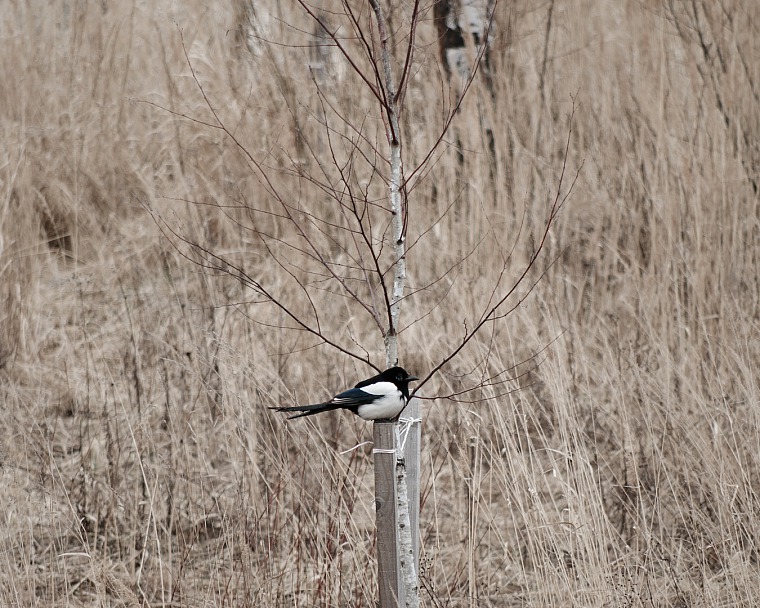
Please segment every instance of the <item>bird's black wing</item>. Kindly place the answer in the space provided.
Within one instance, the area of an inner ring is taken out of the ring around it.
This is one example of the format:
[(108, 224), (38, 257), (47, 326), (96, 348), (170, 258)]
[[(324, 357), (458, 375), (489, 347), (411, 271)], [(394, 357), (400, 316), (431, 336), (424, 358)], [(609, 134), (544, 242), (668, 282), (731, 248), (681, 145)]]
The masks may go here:
[(342, 408), (354, 410), (360, 406), (371, 403), (378, 398), (378, 394), (374, 394), (361, 389), (362, 388), (352, 388), (337, 395), (328, 403), (337, 405)]

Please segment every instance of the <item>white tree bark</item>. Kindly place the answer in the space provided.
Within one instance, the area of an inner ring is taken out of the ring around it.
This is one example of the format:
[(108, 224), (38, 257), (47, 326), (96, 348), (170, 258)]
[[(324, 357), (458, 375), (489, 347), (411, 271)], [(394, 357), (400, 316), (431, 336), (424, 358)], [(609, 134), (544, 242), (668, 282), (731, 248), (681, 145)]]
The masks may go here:
[[(387, 43), (388, 38), (384, 15), (378, 0), (369, 0), (375, 14), (380, 40), (381, 57), (385, 80), (385, 96), (386, 132), (390, 150), (389, 155), (390, 172), (389, 189), (390, 210), (393, 215), (391, 226), (392, 243), (394, 252), (393, 281), (390, 298), (389, 323), (385, 337), (386, 361), (388, 368), (398, 364), (398, 346), (397, 331), (406, 278), (405, 208), (402, 189), (404, 181), (401, 139), (398, 109), (398, 97), (391, 62), (391, 53)], [(417, 575), (417, 556), (414, 539), (417, 535), (418, 515), (414, 514), (415, 528), (411, 525), (409, 495), (406, 470), (407, 462), (417, 471), (411, 476), (414, 481), (419, 480), (419, 424), (416, 420), (418, 412), (407, 433), (418, 433), (409, 460), (404, 457), (404, 446), (399, 445), (399, 438), (396, 432), (396, 474), (398, 553), (401, 570), (400, 600), (407, 608), (419, 608), (419, 595)], [(410, 491), (414, 499), (412, 507), (418, 508), (419, 490), (415, 487)]]

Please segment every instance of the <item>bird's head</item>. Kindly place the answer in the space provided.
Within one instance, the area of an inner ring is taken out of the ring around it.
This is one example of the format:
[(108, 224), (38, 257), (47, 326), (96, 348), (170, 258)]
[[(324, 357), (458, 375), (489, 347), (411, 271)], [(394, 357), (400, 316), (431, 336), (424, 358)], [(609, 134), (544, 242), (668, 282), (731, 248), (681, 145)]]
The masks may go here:
[(416, 376), (409, 374), (406, 370), (401, 367), (396, 366), (389, 369), (382, 373), (383, 379), (394, 383), (399, 386), (408, 385), (409, 382), (419, 380)]

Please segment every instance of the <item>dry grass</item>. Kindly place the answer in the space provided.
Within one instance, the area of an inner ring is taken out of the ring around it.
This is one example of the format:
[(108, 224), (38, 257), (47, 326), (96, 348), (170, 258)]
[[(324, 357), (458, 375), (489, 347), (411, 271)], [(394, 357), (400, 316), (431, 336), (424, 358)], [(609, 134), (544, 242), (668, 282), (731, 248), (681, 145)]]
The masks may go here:
[[(427, 178), (410, 197), (410, 240), (429, 230), (409, 255), (410, 285), (425, 285), (481, 243), (458, 271), (442, 307), (443, 283), (407, 299), (403, 314), (402, 347), (404, 365), (422, 374), (456, 343), (488, 297), (503, 257), (513, 249), (512, 276), (529, 257), (557, 185), (572, 99), (578, 99), (568, 161), (571, 172), (585, 162), (576, 189), (552, 235), (542, 263), (558, 258), (527, 301), (425, 388), (427, 397), (456, 390), (481, 373), (517, 366), (519, 390), (476, 404), (424, 401), (422, 514), (424, 598), (433, 606), (753, 606), (758, 594), (760, 411), (760, 217), (758, 195), (760, 156), (760, 12), (752, 1), (674, 2), (555, 0), (547, 37), (548, 5), (519, 1), (500, 4), (492, 58), (493, 83), (478, 78)], [(286, 299), (298, 298), (297, 286), (270, 261), (238, 211), (213, 208), (241, 201), (266, 209), (266, 188), (236, 148), (217, 131), (152, 106), (211, 120), (182, 52), (178, 24), (199, 79), (226, 122), (256, 159), (265, 159), (279, 191), (309, 211), (330, 209), (323, 193), (290, 171), (293, 162), (315, 174), (326, 134), (317, 124), (323, 110), (304, 63), (315, 49), (268, 46), (246, 36), (244, 7), (185, 2), (181, 11), (153, 3), (33, 2), (11, 2), (0, 18), (0, 134), (0, 396), (5, 423), (0, 428), (0, 601), (3, 605), (374, 606), (375, 587), (371, 457), (368, 446), (342, 453), (371, 436), (368, 426), (340, 414), (290, 425), (268, 412), (268, 405), (318, 399), (369, 371), (282, 327), (282, 315), (251, 300), (238, 283), (204, 272), (179, 254), (146, 211), (150, 207), (185, 234), (237, 260)], [(419, 70), (408, 96), (406, 169), (423, 156), (455, 94), (439, 64), (432, 25), (420, 26)], [(382, 144), (374, 108), (347, 72), (327, 56), (322, 72), (329, 100)], [(359, 309), (324, 292), (325, 329), (340, 338), (348, 331), (380, 362), (383, 342)], [(294, 32), (274, 18), (260, 25), (271, 39), (294, 41)], [(358, 164), (355, 179), (381, 198), (383, 185)], [(311, 27), (282, 3), (270, 7), (283, 21)]]

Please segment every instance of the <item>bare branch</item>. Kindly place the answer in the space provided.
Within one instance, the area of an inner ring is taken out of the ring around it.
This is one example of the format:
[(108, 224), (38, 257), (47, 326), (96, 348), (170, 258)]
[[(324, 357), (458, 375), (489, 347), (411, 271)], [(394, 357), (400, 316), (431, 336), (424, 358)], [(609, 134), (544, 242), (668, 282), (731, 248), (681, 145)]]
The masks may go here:
[(395, 101), (398, 105), (402, 105), (412, 67), (416, 36), (416, 30), (420, 6), (419, 0), (415, 0), (413, 8), (410, 27), (409, 40), (407, 47), (406, 57), (401, 77), (399, 81), (398, 88)]
[(352, 56), (341, 42), (336, 33), (330, 30), (328, 26), (312, 9), (304, 0), (297, 0), (299, 4), (302, 8), (313, 20), (319, 24), (335, 43), (343, 56), (357, 75), (362, 79), (369, 89), (379, 102), (385, 105), (384, 98), (382, 91), (378, 90), (377, 86), (371, 82), (354, 60)]
[[(260, 283), (250, 276), (238, 265), (228, 260), (223, 256), (196, 242), (192, 241), (172, 228), (164, 219), (145, 203), (140, 203), (151, 215), (162, 234), (172, 245), (179, 255), (202, 268), (235, 278), (238, 282), (260, 295), (279, 309), (291, 320), (295, 323), (297, 328), (314, 335), (330, 347), (379, 371), (378, 367), (372, 363), (369, 357), (360, 355), (341, 345), (324, 334), (318, 324), (313, 326), (299, 316), (282, 300), (271, 293)], [(191, 248), (191, 250), (200, 255), (200, 259), (193, 259), (175, 243), (174, 237)]]
[[(502, 297), (482, 314), (478, 322), (472, 330), (467, 330), (459, 345), (455, 348), (434, 367), (417, 385), (411, 395), (413, 396), (440, 370), (458, 355), (477, 334), (486, 323), (502, 318), (517, 308), (522, 303), (523, 298), (519, 299), (517, 303), (507, 311), (503, 313), (499, 312), (500, 308), (518, 289), (534, 266), (546, 243), (550, 230), (561, 209), (573, 190), (583, 166), (582, 162), (566, 194), (562, 195), (562, 187), (564, 180), (572, 131), (572, 122), (576, 108), (575, 99), (573, 105), (570, 117), (570, 126), (568, 131), (562, 168), (559, 178), (556, 194), (549, 212), (538, 246), (518, 278)], [(530, 288), (528, 294), (536, 286), (537, 280)], [(547, 270), (545, 269), (540, 275), (539, 280)]]
[[(485, 55), (487, 44), (494, 19), (495, 13), (495, 4), (494, 9), (489, 17), (483, 39), (484, 43), (480, 45), (474, 64), (464, 85), (458, 100), (450, 111), (443, 124), (438, 137), (423, 158), (407, 177), (403, 185), (404, 189), (414, 180), (417, 175), (427, 164), (430, 159), (443, 141), (471, 86), (479, 69)], [(412, 182), (410, 189), (415, 188)]]

